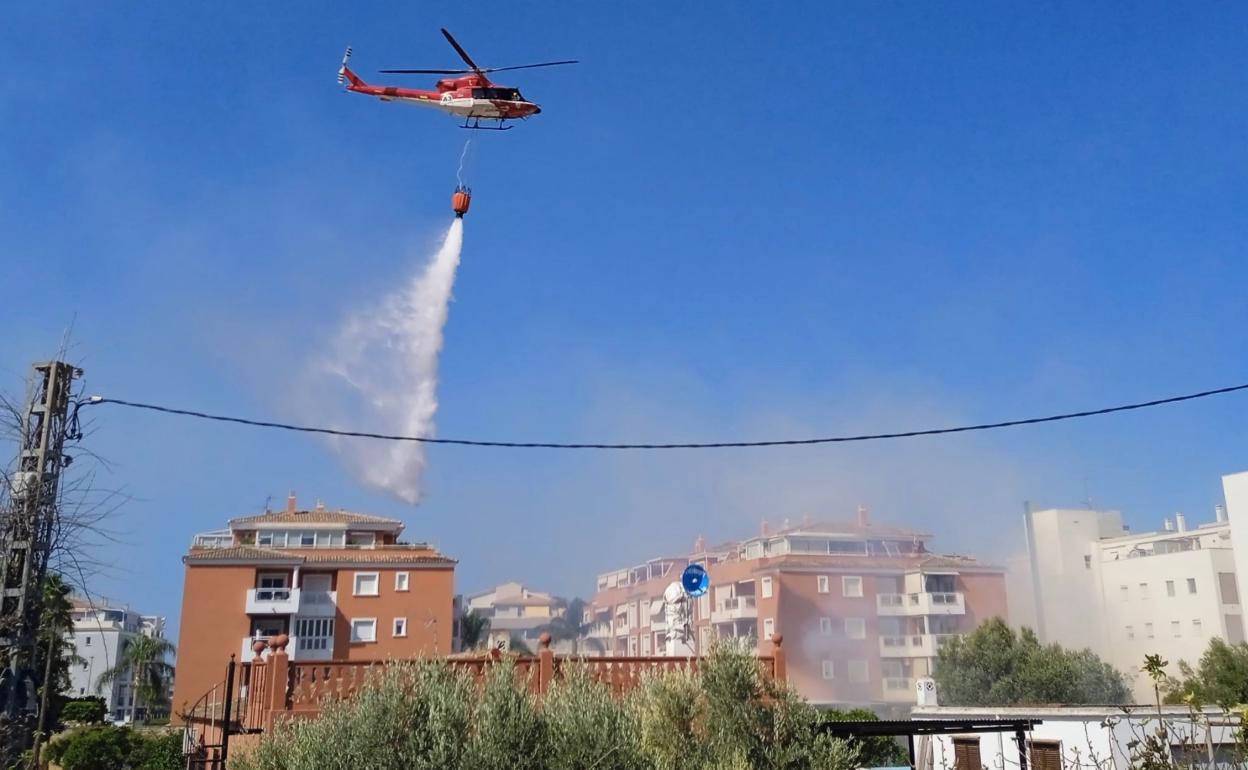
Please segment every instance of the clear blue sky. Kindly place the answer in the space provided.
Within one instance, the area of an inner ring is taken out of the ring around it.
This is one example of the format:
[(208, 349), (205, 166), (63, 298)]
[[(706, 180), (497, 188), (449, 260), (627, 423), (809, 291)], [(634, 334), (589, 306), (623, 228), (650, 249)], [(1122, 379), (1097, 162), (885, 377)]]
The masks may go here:
[[(439, 431), (444, 436), (564, 440), (704, 440), (821, 434), (998, 419), (1165, 395), (1248, 380), (1245, 288), (1248, 7), (1207, 5), (828, 3), (530, 4), (24, 4), (9, 8), (0, 35), (7, 70), (0, 86), (0, 219), (6, 299), (0, 303), (0, 373), (12, 391), (32, 360), (49, 355), (69, 325), (91, 392), (216, 411), (288, 418), (291, 380), (341, 319), (412, 273), (446, 225), (463, 131), (441, 114), (342, 94), (333, 81), (343, 46), (353, 44), (360, 75), (373, 79), (377, 68), (456, 66), (437, 28), (446, 25), (487, 66), (579, 57), (580, 66), (507, 74), (545, 112), (510, 133), (477, 135), (468, 174), (476, 193), (443, 358)], [(135, 497), (115, 519), (123, 544), (102, 551), (112, 570), (96, 585), (148, 611), (179, 614), (183, 553), (191, 536), (286, 496), (405, 518), (411, 538), (429, 538), (458, 559), (462, 591), (512, 577), (565, 593), (590, 593), (595, 572), (687, 546), (700, 532), (713, 540), (753, 532), (762, 518), (848, 515), (862, 502), (879, 518), (937, 531), (937, 548), (1003, 559), (1016, 547), (1020, 503), (1119, 506), (1140, 530), (1179, 509), (1202, 521), (1220, 498), (1219, 474), (1248, 468), (1243, 395), (1148, 412), (986, 435), (856, 446), (644, 455), (434, 449), (425, 503), (413, 509), (362, 488), (317, 439), (99, 408), (89, 446), (113, 463), (103, 480)]]

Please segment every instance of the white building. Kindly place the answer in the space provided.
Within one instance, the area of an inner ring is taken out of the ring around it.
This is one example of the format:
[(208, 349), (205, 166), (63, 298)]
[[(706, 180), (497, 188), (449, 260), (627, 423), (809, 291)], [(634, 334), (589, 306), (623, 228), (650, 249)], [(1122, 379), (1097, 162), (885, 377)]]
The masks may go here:
[(68, 695), (78, 697), (99, 695), (105, 699), (107, 718), (118, 722), (128, 718), (134, 697), (131, 677), (119, 677), (97, 694), (97, 686), (100, 674), (116, 665), (126, 645), (140, 634), (163, 639), (166, 618), (160, 616), (142, 615), (125, 606), (104, 600), (90, 601), (76, 597), (73, 601), (73, 630), (68, 636), (81, 662), (70, 668), (71, 688)]
[[(1037, 632), (1043, 641), (1092, 650), (1129, 677), (1137, 702), (1152, 700), (1151, 682), (1139, 671), (1146, 654), (1159, 654), (1175, 665), (1180, 659), (1195, 664), (1214, 635), (1233, 643), (1245, 641), (1240, 595), (1246, 569), (1237, 569), (1232, 525), (1220, 505), (1212, 522), (1190, 527), (1183, 513), (1165, 521), (1162, 531), (1128, 535), (1118, 511), (1051, 509), (1030, 513), (1028, 526)], [(1241, 520), (1248, 521), (1248, 473), (1225, 477), (1228, 501), (1239, 507)], [(1248, 540), (1248, 523), (1239, 534), (1241, 539)], [(1241, 558), (1248, 558), (1248, 542), (1244, 542)]]
[[(1199, 767), (1206, 770), (1232, 770), (1243, 765), (1237, 761), (1236, 735), (1239, 717), (1214, 709), (1194, 713), (1184, 706), (1164, 706), (1160, 718), (1154, 708), (1141, 706), (1125, 711), (1120, 707), (1003, 707), (983, 708), (920, 706), (911, 713), (914, 719), (951, 719), (981, 722), (988, 720), (1035, 720), (1040, 722), (1025, 734), (1028, 770), (1128, 770), (1139, 765), (1131, 756), (1146, 736), (1152, 736), (1163, 723), (1169, 751), (1176, 767)], [(920, 770), (973, 770), (1019, 767), (1019, 747), (1012, 733), (988, 732), (976, 734), (934, 736), (916, 753)]]

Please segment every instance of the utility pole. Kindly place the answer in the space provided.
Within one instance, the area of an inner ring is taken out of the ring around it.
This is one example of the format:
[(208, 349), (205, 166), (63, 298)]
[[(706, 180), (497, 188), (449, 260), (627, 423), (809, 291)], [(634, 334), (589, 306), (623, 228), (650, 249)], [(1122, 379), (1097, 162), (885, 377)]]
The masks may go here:
[(0, 726), (3, 730), (0, 758), (8, 768), (30, 743), (36, 706), (34, 694), (41, 672), (32, 671), (42, 608), (42, 586), (46, 573), (57, 522), (61, 471), (70, 461), (62, 452), (69, 428), (69, 413), (72, 382), (83, 374), (81, 369), (59, 361), (34, 364), (35, 387), (19, 430), (21, 443), (17, 466), (10, 484), (10, 505), (0, 513), (0, 650), (5, 667), (0, 673)]

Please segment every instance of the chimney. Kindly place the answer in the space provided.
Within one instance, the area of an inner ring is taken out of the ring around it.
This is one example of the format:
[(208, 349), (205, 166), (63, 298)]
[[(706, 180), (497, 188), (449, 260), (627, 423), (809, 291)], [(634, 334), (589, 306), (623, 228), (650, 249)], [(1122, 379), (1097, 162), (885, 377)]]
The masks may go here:
[(315, 506), (315, 511), (324, 511), (325, 507), (322, 500), (318, 499)]
[(296, 493), (292, 490), (289, 494), (287, 500), (286, 513), (293, 514), (297, 511), (297, 504)]
[(1174, 527), (1172, 521), (1168, 518), (1164, 518), (1163, 523), (1164, 531), (1169, 532), (1173, 531)]
[(1184, 513), (1176, 512), (1175, 517), (1176, 530), (1181, 533), (1187, 531)]
[(760, 535), (764, 537), (769, 536), (769, 524), (766, 519), (762, 519), (760, 526)]
[(868, 511), (866, 507), (860, 504), (857, 509), (857, 522), (858, 526), (864, 528), (869, 526), (869, 520)]
[(1219, 523), (1223, 523), (1227, 521), (1226, 510), (1224, 505), (1219, 504), (1215, 506), (1215, 520)]

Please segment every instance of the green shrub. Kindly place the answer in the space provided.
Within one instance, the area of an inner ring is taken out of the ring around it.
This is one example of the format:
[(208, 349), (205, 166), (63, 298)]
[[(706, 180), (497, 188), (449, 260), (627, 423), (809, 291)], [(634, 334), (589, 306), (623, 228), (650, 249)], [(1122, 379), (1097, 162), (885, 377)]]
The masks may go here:
[(186, 765), (182, 754), (183, 738), (181, 731), (166, 731), (152, 733), (136, 733), (128, 760), (129, 767), (133, 770), (181, 770)]
[(129, 728), (102, 726), (83, 729), (75, 732), (65, 740), (59, 755), (59, 764), (66, 770), (123, 770), (134, 743), (134, 736)]
[(98, 724), (103, 722), (106, 712), (106, 705), (103, 699), (98, 697), (87, 697), (67, 700), (60, 711), (60, 719), (65, 722), (88, 724)]
[(855, 747), (818, 731), (819, 714), (786, 686), (766, 681), (756, 658), (724, 647), (702, 661), (700, 673), (681, 671), (649, 674), (627, 697), (618, 698), (584, 666), (568, 662), (539, 703), (510, 658), (491, 665), (481, 686), (443, 662), (395, 663), (374, 670), (362, 691), (350, 700), (325, 703), (319, 719), (282, 721), (250, 755), (232, 755), (232, 770), (622, 770), (853, 770), (861, 757)]
[(505, 658), (490, 668), (476, 709), (475, 724), (469, 749), (469, 766), (477, 770), (538, 770), (542, 767), (544, 743), (543, 726), (534, 697), (527, 686), (517, 678), (513, 660)]
[(562, 679), (552, 683), (541, 704), (541, 715), (546, 725), (546, 767), (550, 770), (580, 770), (591, 767), (597, 770), (642, 770), (647, 767), (639, 745), (640, 730), (639, 713), (632, 703), (615, 698), (608, 687), (594, 680), (588, 668), (583, 663), (565, 666)]

